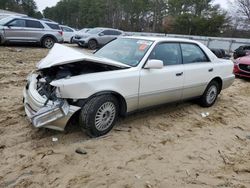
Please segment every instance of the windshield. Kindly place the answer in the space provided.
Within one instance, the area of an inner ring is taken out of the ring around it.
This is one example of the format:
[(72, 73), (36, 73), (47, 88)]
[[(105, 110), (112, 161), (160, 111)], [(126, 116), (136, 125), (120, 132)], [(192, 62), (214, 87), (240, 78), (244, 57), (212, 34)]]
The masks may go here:
[(0, 19), (0, 25), (4, 25), (13, 19), (13, 17), (7, 17)]
[(116, 61), (121, 62), (130, 66), (137, 66), (140, 62), (150, 47), (153, 43), (152, 41), (146, 40), (135, 39), (123, 38), (119, 38), (109, 43), (105, 46), (95, 53), (95, 55), (102, 57), (108, 58)]
[(97, 34), (103, 31), (103, 29), (95, 28), (96, 29), (92, 29), (87, 32), (87, 33), (92, 34)]

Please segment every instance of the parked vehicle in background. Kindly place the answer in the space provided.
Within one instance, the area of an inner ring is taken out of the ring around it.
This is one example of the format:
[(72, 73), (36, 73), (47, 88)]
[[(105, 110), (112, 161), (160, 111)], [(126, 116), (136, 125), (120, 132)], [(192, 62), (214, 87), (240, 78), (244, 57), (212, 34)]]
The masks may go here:
[(7, 17), (0, 20), (0, 44), (11, 43), (37, 43), (41, 45), (46, 48), (51, 48), (53, 47), (55, 43), (62, 43), (63, 41), (63, 33), (58, 23), (41, 20), (36, 19), (28, 17), (10, 16), (11, 17)]
[(92, 29), (84, 33), (77, 34), (74, 38), (74, 42), (78, 44), (79, 46), (83, 47), (87, 47), (92, 50), (94, 50), (106, 44), (120, 36), (124, 35), (124, 32), (120, 30), (109, 28), (104, 28), (98, 27), (93, 29)]
[(71, 43), (73, 43), (73, 38), (77, 32), (76, 31), (76, 30), (68, 26), (62, 25), (60, 25), (61, 28), (63, 32), (63, 36), (64, 42)]
[(90, 28), (84, 28), (76, 32), (72, 40), (72, 43), (75, 43), (79, 45), (80, 46), (77, 42), (78, 42), (78, 38), (79, 38), (86, 33), (92, 29)]
[(250, 56), (243, 56), (245, 57), (241, 57), (235, 60), (234, 70), (234, 74), (239, 77), (241, 77), (250, 78)]
[(230, 55), (226, 53), (224, 49), (209, 49), (219, 58), (229, 59), (232, 57)]
[(250, 55), (250, 46), (246, 45), (242, 46), (241, 46), (235, 50), (233, 55), (234, 59), (236, 59), (240, 57), (247, 56), (245, 55)]
[(72, 117), (77, 119), (82, 130), (86, 130), (89, 135), (94, 137), (101, 136), (109, 132), (115, 124), (118, 117), (134, 111), (162, 104), (189, 99), (198, 98), (202, 107), (211, 107), (216, 101), (218, 96), (222, 90), (228, 88), (233, 82), (235, 77), (233, 73), (233, 63), (231, 60), (219, 59), (205, 46), (198, 42), (189, 40), (173, 38), (133, 37), (121, 37), (104, 46), (93, 55), (80, 52), (76, 50), (62, 45), (56, 44), (47, 56), (37, 64), (37, 71), (29, 75), (26, 87), (24, 89), (24, 103), (26, 114), (34, 126), (38, 128), (44, 127), (59, 130), (63, 130)]

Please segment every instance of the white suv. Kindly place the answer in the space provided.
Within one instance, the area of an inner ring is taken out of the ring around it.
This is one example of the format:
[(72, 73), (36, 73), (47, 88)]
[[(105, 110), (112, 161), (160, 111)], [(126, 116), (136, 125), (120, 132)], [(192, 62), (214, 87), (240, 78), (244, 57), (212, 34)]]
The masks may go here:
[(52, 48), (55, 42), (56, 43), (62, 43), (63, 41), (63, 33), (61, 29), (57, 23), (43, 20), (39, 20), (27, 17), (12, 16), (8, 17), (7, 17), (0, 20), (0, 44), (9, 43), (38, 43), (44, 47), (47, 48)]

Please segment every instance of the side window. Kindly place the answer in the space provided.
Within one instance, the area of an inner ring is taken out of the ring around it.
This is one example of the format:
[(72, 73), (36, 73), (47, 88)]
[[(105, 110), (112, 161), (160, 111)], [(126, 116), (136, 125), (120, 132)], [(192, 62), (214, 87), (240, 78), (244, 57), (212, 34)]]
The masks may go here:
[(121, 32), (117, 31), (113, 30), (115, 31), (111, 31), (113, 32), (113, 35), (117, 35), (118, 36), (122, 34)]
[(26, 20), (26, 27), (33, 28), (44, 28), (42, 24), (38, 21), (30, 20)]
[(8, 26), (15, 27), (25, 27), (25, 20), (21, 19), (16, 19), (14, 20), (9, 23), (8, 22)]
[(62, 27), (63, 31), (68, 32), (73, 32), (73, 30), (69, 28), (65, 27)]
[(56, 30), (61, 30), (61, 27), (60, 29), (59, 25), (51, 23), (46, 23), (46, 25), (48, 25), (51, 29)]
[(105, 35), (112, 35), (113, 33), (113, 31), (109, 30), (104, 30), (102, 33)]
[(184, 43), (182, 44), (181, 45), (182, 52), (183, 58), (183, 63), (186, 64), (194, 63), (199, 62), (209, 62), (209, 60), (206, 55), (201, 49), (200, 47), (195, 44), (192, 44)]
[(153, 59), (162, 60), (164, 64), (164, 66), (173, 65), (181, 64), (182, 63), (181, 58), (181, 52), (179, 43), (161, 43), (163, 44), (158, 44), (153, 50), (150, 55), (149, 59)]

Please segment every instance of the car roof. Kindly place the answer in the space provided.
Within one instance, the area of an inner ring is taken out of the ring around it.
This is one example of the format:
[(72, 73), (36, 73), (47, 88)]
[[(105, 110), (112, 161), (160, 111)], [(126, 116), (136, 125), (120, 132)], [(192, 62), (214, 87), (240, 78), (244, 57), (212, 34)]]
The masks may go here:
[(10, 17), (14, 19), (18, 18), (30, 20), (36, 21), (40, 21), (46, 23), (59, 24), (57, 22), (45, 20), (33, 18), (32, 17), (24, 16), (23, 16), (12, 15), (7, 17)]
[[(123, 32), (122, 30), (111, 28), (100, 27), (96, 27), (96, 29), (109, 30), (113, 30)], [(93, 29), (95, 29), (94, 27)]]
[(160, 37), (144, 36), (124, 36), (126, 37), (122, 37), (125, 38), (137, 39), (144, 40), (148, 40), (156, 42), (163, 42), (167, 41), (172, 42), (185, 42), (198, 43), (198, 42), (193, 40), (181, 38), (177, 38), (165, 37)]

